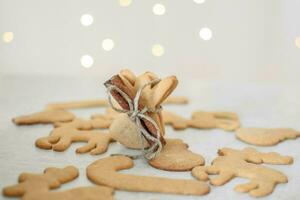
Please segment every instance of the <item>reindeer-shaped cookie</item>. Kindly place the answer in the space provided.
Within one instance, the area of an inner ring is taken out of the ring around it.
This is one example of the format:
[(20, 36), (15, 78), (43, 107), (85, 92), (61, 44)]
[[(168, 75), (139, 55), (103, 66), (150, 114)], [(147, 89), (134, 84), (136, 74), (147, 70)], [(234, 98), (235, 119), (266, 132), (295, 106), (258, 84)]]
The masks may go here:
[(174, 113), (167, 111), (163, 110), (162, 113), (165, 124), (171, 125), (174, 129), (179, 130), (185, 129), (189, 127), (201, 129), (205, 129), (218, 128), (229, 131), (232, 131), (238, 128), (239, 128), (240, 124), (238, 117), (235, 113), (227, 112), (213, 112), (197, 111), (193, 113), (191, 119), (186, 119)]
[[(171, 93), (175, 89), (177, 85), (177, 80), (175, 76), (171, 76), (163, 79), (162, 80), (158, 80), (157, 76), (150, 72), (147, 72), (139, 76), (135, 76), (133, 73), (128, 70), (122, 70), (118, 75), (114, 76), (104, 84), (108, 88), (112, 85), (118, 87), (122, 91), (133, 101), (139, 91), (144, 85), (156, 80), (158, 81), (146, 86), (140, 91), (141, 93), (138, 104), (138, 108), (140, 111), (145, 108), (149, 110), (144, 114), (149, 117), (155, 122), (158, 127), (160, 133), (158, 131), (154, 124), (147, 120), (142, 118), (142, 125), (151, 135), (156, 136), (160, 134), (160, 139), (163, 144), (165, 142), (163, 138), (165, 131), (164, 127), (164, 123), (159, 109), (161, 104)], [(141, 148), (141, 141), (136, 139), (139, 138), (139, 131), (135, 128), (133, 122), (129, 118), (124, 115), (120, 115), (120, 116), (116, 118), (111, 126), (110, 131), (113, 135), (116, 140), (124, 145), (124, 146), (137, 149)], [(118, 91), (112, 90), (110, 92), (114, 99), (122, 109), (127, 110), (131, 109), (127, 100)], [(147, 141), (143, 144), (146, 146), (152, 142), (146, 138), (142, 138)], [(130, 129), (125, 128), (130, 126)]]
[(111, 188), (100, 186), (80, 187), (59, 192), (53, 192), (49, 190), (53, 189), (60, 188), (60, 185), (71, 181), (78, 177), (78, 169), (72, 166), (68, 166), (62, 169), (52, 167), (46, 169), (43, 174), (38, 174), (22, 173), (19, 177), (19, 184), (12, 186), (7, 187), (3, 189), (3, 195), (10, 197), (22, 197), (22, 200), (61, 200), (80, 200), (84, 199), (95, 200), (108, 200), (106, 199), (113, 200), (113, 189)]
[(12, 120), (15, 124), (20, 125), (25, 125), (40, 124), (44, 124), (60, 122), (67, 122), (72, 121), (75, 117), (75, 115), (67, 111), (59, 109), (55, 110), (45, 110), (38, 112), (30, 114), (17, 117), (13, 118)]
[(103, 126), (106, 126), (105, 121), (104, 122), (100, 119), (96, 118), (96, 119), (89, 120), (75, 119), (74, 121), (67, 123), (57, 123), (56, 125), (57, 127), (51, 132), (49, 136), (40, 138), (36, 142), (36, 146), (43, 149), (52, 149), (56, 151), (63, 151), (67, 149), (73, 142), (88, 142), (85, 146), (81, 147), (76, 150), (77, 153), (84, 153), (89, 152), (93, 155), (104, 153), (107, 149), (110, 143), (115, 141), (110, 133), (104, 133), (98, 130), (91, 130), (89, 129), (100, 128)]
[(234, 189), (240, 192), (248, 192), (251, 196), (258, 197), (265, 196), (273, 192), (275, 186), (280, 183), (287, 183), (288, 181), (287, 177), (282, 173), (274, 169), (264, 166), (258, 164), (266, 163), (271, 164), (291, 164), (293, 161), (292, 157), (286, 156), (282, 156), (276, 153), (261, 153), (252, 148), (246, 148), (242, 150), (236, 150), (228, 148), (224, 148), (218, 151), (219, 156), (213, 161), (211, 166), (201, 166), (195, 167), (192, 171), (193, 176), (200, 180), (208, 180), (208, 174), (219, 174), (210, 180), (210, 183), (213, 185), (219, 186), (224, 184), (229, 181), (235, 177), (241, 177), (250, 179), (249, 183), (237, 185)]

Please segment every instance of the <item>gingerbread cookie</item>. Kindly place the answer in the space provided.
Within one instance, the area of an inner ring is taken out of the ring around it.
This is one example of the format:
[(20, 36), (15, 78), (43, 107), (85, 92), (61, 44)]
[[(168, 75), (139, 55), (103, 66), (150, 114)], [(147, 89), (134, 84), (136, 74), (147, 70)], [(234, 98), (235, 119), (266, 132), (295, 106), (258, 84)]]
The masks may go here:
[(102, 99), (99, 99), (95, 100), (90, 100), (74, 101), (70, 102), (54, 103), (48, 104), (46, 108), (49, 109), (53, 110), (54, 109), (69, 109), (84, 108), (97, 107), (101, 107), (108, 106), (108, 102), (106, 100)]
[(205, 161), (203, 157), (188, 150), (188, 145), (182, 142), (182, 140), (178, 139), (166, 139), (166, 144), (163, 149), (158, 156), (148, 161), (150, 165), (156, 168), (169, 171), (189, 171), (193, 168), (197, 166), (204, 165)]
[(187, 97), (181, 96), (171, 96), (169, 97), (163, 101), (163, 104), (188, 104), (189, 101)]
[(75, 122), (74, 124), (67, 126), (63, 126), (56, 128), (51, 132), (49, 136), (40, 138), (35, 143), (37, 147), (44, 149), (52, 149), (56, 151), (63, 151), (67, 149), (73, 142), (87, 142), (87, 144), (75, 150), (78, 153), (84, 153), (89, 152), (93, 155), (101, 154), (107, 151), (107, 149), (110, 143), (114, 142), (114, 140), (109, 133), (104, 133), (100, 131), (96, 130), (78, 130), (81, 126), (80, 122), (78, 127), (74, 127)]
[(259, 128), (241, 128), (237, 130), (235, 134), (237, 138), (244, 142), (255, 145), (264, 146), (272, 146), (277, 144), (285, 140), (290, 139), (295, 139), (300, 136), (300, 132), (294, 130), (289, 128), (277, 128), (273, 129)]
[(224, 184), (229, 181), (235, 177), (241, 177), (250, 179), (249, 183), (237, 185), (234, 189), (240, 192), (248, 192), (251, 196), (258, 197), (265, 196), (271, 193), (274, 189), (277, 184), (282, 183), (287, 183), (288, 181), (287, 177), (282, 173), (274, 169), (260, 165), (256, 165), (261, 163), (278, 164), (291, 164), (293, 161), (292, 157), (286, 156), (282, 156), (276, 153), (261, 153), (252, 148), (246, 148), (242, 150), (236, 150), (228, 148), (224, 148), (218, 151), (219, 156), (213, 161), (211, 166), (201, 166), (195, 167), (192, 171), (193, 176), (200, 180), (208, 180), (208, 174), (219, 174), (210, 180), (210, 183), (213, 185), (219, 186)]
[(87, 167), (87, 175), (90, 180), (96, 184), (103, 185), (117, 189), (121, 190), (141, 192), (150, 192), (169, 193), (174, 194), (197, 195), (204, 195), (208, 193), (210, 189), (206, 184), (200, 181), (192, 180), (172, 179), (168, 178), (145, 176), (141, 176), (126, 174), (122, 174), (117, 171), (124, 169), (129, 169), (133, 167), (133, 161), (129, 157), (123, 156), (113, 156), (111, 157), (107, 157), (96, 161)]
[(206, 129), (219, 128), (228, 131), (232, 131), (238, 128), (239, 128), (240, 124), (238, 117), (235, 113), (227, 112), (213, 112), (197, 111), (192, 114), (192, 118), (190, 119), (186, 119), (174, 113), (167, 111), (163, 110), (162, 113), (165, 124), (171, 125), (174, 129), (179, 130), (185, 129), (189, 127), (201, 129)]
[(45, 110), (40, 112), (39, 112), (28, 115), (20, 116), (12, 119), (13, 122), (18, 125), (22, 125), (41, 124), (45, 124), (59, 122), (67, 122), (72, 121), (75, 117), (75, 115), (67, 111), (63, 110)]
[(105, 113), (103, 114), (94, 114), (90, 117), (93, 119), (99, 118), (112, 119), (112, 120), (116, 118), (120, 113), (116, 111), (112, 108), (111, 107), (107, 107), (105, 110)]
[(44, 172), (44, 174), (34, 174), (24, 173), (19, 176), (19, 184), (12, 186), (7, 187), (3, 189), (3, 195), (11, 197), (22, 197), (22, 200), (37, 200), (41, 199), (46, 200), (58, 200), (56, 199), (65, 200), (80, 200), (84, 199), (97, 200), (103, 199), (104, 200), (110, 199), (111, 200), (113, 199), (113, 190), (114, 189), (102, 186), (80, 187), (64, 191), (54, 192), (50, 191), (51, 189), (55, 189), (60, 187), (60, 185), (71, 181), (78, 177), (78, 171), (74, 166), (69, 166), (62, 169), (58, 168), (47, 168)]
[(69, 122), (58, 122), (54, 123), (54, 127), (59, 127), (66, 126), (76, 128), (80, 130), (87, 130), (98, 129), (109, 128), (113, 120), (102, 117), (104, 118), (97, 117), (99, 118), (89, 119), (91, 120), (86, 120), (78, 118), (75, 118), (73, 121)]

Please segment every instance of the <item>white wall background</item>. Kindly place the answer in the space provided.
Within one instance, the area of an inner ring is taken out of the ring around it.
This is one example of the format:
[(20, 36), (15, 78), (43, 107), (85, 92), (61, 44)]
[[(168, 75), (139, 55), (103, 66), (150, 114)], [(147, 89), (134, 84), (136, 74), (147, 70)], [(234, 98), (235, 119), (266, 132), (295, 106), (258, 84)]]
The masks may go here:
[[(300, 1), (296, 0), (207, 0), (202, 4), (197, 4), (192, 0), (135, 0), (127, 7), (120, 6), (118, 0), (87, 0), (83, 1), (73, 0), (28, 0), (24, 1), (16, 0), (0, 0), (0, 35), (9, 30), (14, 33), (14, 39), (11, 43), (0, 42), (0, 75), (11, 74), (70, 76), (106, 77), (124, 67), (129, 68), (136, 72), (150, 70), (163, 75), (168, 74), (176, 74), (181, 78), (197, 78), (205, 80), (218, 80), (272, 82), (294, 82), (299, 83), (300, 67), (300, 49), (295, 46), (295, 39), (300, 36)], [(87, 53), (94, 58), (94, 65), (89, 69), (81, 67), (80, 58)], [(214, 32), (211, 40), (205, 41), (200, 38), (198, 32), (203, 27), (208, 27)], [(153, 56), (151, 52), (152, 45), (156, 43), (163, 45), (166, 53), (160, 57)], [(81, 15), (89, 13), (94, 17), (94, 23), (87, 27), (81, 25), (80, 20)], [(162, 3), (166, 9), (166, 13), (161, 16), (153, 15), (152, 8), (155, 3)], [(110, 51), (103, 51), (101, 44), (104, 38), (111, 38), (115, 44), (114, 48)]]

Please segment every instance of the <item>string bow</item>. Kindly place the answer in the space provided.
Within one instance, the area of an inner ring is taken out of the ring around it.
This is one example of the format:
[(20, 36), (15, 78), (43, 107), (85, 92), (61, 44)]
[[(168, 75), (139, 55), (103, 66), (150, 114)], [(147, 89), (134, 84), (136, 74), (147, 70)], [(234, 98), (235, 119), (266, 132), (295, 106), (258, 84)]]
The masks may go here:
[[(111, 84), (107, 84), (108, 99), (111, 106), (115, 111), (122, 113), (126, 113), (129, 117), (136, 125), (140, 134), (140, 139), (142, 148), (143, 156), (149, 160), (157, 156), (161, 152), (162, 148), (162, 144), (160, 140), (160, 130), (156, 122), (150, 117), (146, 115), (147, 112), (156, 113), (160, 112), (161, 106), (155, 110), (151, 110), (146, 107), (140, 110), (139, 107), (139, 102), (143, 89), (148, 86), (160, 82), (160, 79), (157, 79), (150, 81), (139, 88), (133, 101), (125, 92), (116, 86)], [(111, 93), (113, 90), (117, 91), (127, 102), (129, 106), (129, 110), (124, 109), (115, 107), (112, 101), (112, 97)], [(155, 137), (145, 129), (140, 120), (146, 120), (153, 124), (157, 132)], [(143, 137), (145, 137), (147, 141), (152, 141), (152, 145), (148, 148), (145, 148), (144, 143)]]

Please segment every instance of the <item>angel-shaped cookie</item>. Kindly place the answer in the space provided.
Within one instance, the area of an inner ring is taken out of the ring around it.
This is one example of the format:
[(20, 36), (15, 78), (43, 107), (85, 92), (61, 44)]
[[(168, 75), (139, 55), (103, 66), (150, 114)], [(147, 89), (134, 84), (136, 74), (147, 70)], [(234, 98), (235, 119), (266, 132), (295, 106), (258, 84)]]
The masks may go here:
[(212, 185), (220, 186), (224, 184), (229, 181), (235, 177), (241, 177), (250, 179), (249, 183), (237, 185), (234, 189), (240, 192), (248, 192), (251, 196), (258, 197), (265, 196), (271, 193), (274, 189), (277, 184), (282, 183), (287, 183), (288, 181), (287, 177), (281, 172), (271, 168), (257, 164), (267, 163), (270, 164), (291, 164), (293, 161), (292, 157), (286, 156), (282, 156), (276, 153), (261, 153), (252, 148), (246, 148), (242, 150), (236, 150), (228, 148), (224, 148), (218, 151), (219, 156), (213, 161), (211, 166), (201, 166), (195, 167), (192, 171), (193, 176), (200, 180), (208, 180), (208, 174), (219, 174), (215, 177), (209, 180)]

